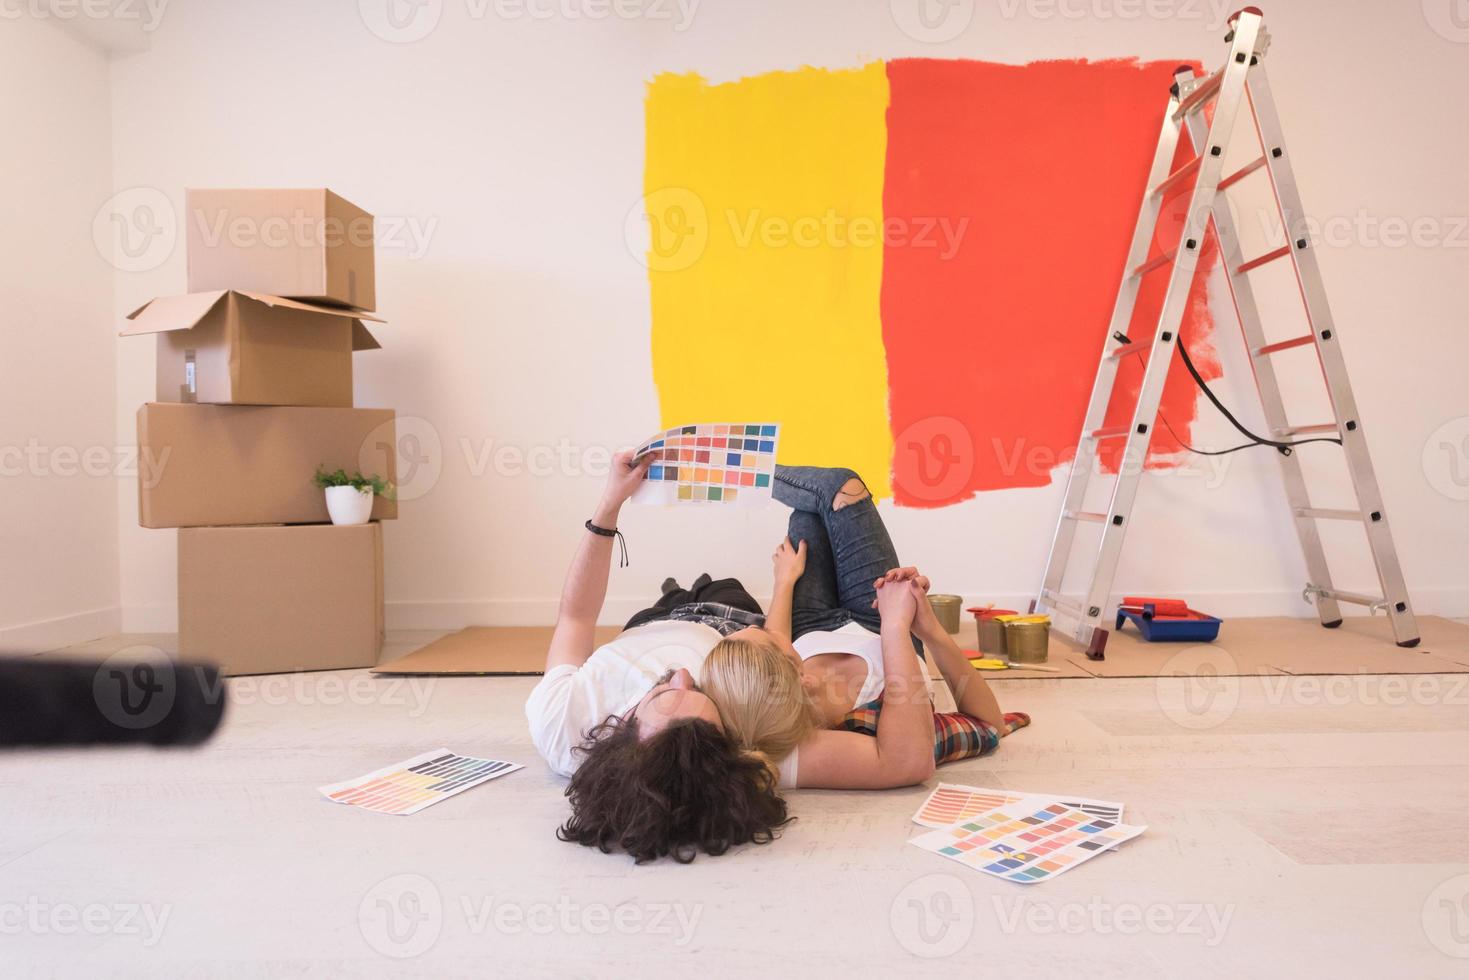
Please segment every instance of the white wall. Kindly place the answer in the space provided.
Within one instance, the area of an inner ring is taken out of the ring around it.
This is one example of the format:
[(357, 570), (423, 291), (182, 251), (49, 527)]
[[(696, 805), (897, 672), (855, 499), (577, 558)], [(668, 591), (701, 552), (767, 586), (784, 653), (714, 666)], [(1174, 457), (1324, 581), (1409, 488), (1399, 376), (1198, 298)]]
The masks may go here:
[[(113, 70), (114, 186), (181, 202), (185, 185), (329, 186), (390, 222), (433, 230), (423, 254), (391, 241), (379, 251), (378, 288), (383, 350), (358, 356), (358, 404), (394, 407), (436, 452), (437, 479), (416, 479), (387, 540), (390, 626), (546, 622), (599, 481), (562, 466), (548, 476), (500, 474), (479, 455), (503, 446), (547, 450), (625, 445), (657, 427), (659, 413), (649, 370), (649, 284), (624, 241), (624, 221), (641, 194), (644, 83), (660, 70), (698, 70), (720, 79), (806, 63), (840, 66), (900, 56), (969, 57), (1012, 62), (1081, 56), (1219, 60), (1223, 32), (1207, 4), (1152, 2), (1160, 17), (1135, 17), (1139, 3), (1084, 0), (1056, 3), (977, 4), (968, 27), (947, 43), (927, 43), (903, 33), (891, 11), (907, 3), (767, 0), (697, 4), (686, 30), (673, 0), (657, 5), (671, 20), (515, 16), (526, 4), (433, 0), (421, 9), (442, 19), (416, 43), (388, 43), (361, 16), (391, 1), (326, 4), (174, 0), (145, 53), (117, 61)], [(1271, 5), (1271, 69), (1308, 206), (1317, 216), (1450, 220), (1469, 213), (1462, 171), (1463, 127), (1436, 124), (1433, 113), (1464, 87), (1467, 46), (1434, 32), (1418, 5), (1317, 0)], [(1462, 374), (1469, 342), (1460, 325), (1468, 248), (1461, 232), (1456, 247), (1376, 247), (1356, 232), (1321, 256), (1406, 570), (1420, 612), (1469, 613), (1469, 505), (1433, 488), (1428, 475), (1461, 497), (1445, 452), (1423, 450), (1440, 425), (1469, 416)], [(1233, 456), (1219, 483), (1206, 469), (1146, 482), (1118, 581), (1119, 589), (1189, 596), (1220, 614), (1310, 614), (1298, 597), (1305, 576), (1268, 451)], [(995, 492), (948, 510), (886, 510), (901, 553), (934, 573), (938, 587), (981, 600), (1018, 601), (1039, 579), (1060, 489)], [(613, 577), (608, 619), (632, 610), (665, 574), (736, 573), (764, 592), (770, 547), (784, 527), (779, 509), (747, 514), (629, 510), (624, 519), (633, 565)], [(131, 488), (121, 488), (122, 601), (129, 630), (173, 626), (174, 534), (135, 527)], [(114, 313), (184, 287), (182, 247), (159, 252), (155, 268), (118, 274)], [(120, 346), (116, 398), (120, 438), (153, 386), (148, 342)], [(1253, 388), (1222, 305), (1226, 401), (1248, 406)], [(1339, 587), (1371, 589), (1371, 571), (1362, 548), (1339, 568)], [(1205, 411), (1198, 438), (1218, 446), (1234, 441)], [(592, 12), (607, 6), (566, 0), (553, 9)]]
[(111, 328), (113, 305), (111, 272), (93, 240), (93, 218), (111, 193), (112, 173), (107, 59), (101, 51), (45, 19), (8, 17), (0, 26), (0, 59), (6, 83), (0, 89), (0, 128), (6, 144), (0, 156), (0, 229), (0, 492), (0, 650), (33, 652), (117, 630), (119, 622), (115, 412), (115, 348)]

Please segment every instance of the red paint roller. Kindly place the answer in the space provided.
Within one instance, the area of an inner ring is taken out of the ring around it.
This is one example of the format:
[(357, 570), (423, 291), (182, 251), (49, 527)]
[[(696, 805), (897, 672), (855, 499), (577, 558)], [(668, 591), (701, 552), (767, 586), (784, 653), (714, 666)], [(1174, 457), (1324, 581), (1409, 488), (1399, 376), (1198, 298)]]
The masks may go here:
[(1194, 618), (1196, 614), (1189, 608), (1184, 600), (1165, 598), (1126, 596), (1123, 600), (1120, 608), (1146, 615), (1146, 607), (1150, 605), (1154, 608), (1151, 618), (1162, 619), (1183, 619)]

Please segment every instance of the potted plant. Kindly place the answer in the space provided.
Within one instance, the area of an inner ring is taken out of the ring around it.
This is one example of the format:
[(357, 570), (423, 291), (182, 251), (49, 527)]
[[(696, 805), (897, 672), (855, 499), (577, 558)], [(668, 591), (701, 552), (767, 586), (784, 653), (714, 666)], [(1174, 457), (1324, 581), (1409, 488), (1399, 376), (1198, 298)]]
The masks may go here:
[(363, 525), (369, 520), (375, 496), (391, 497), (392, 487), (375, 474), (365, 477), (358, 471), (349, 476), (343, 468), (328, 472), (324, 466), (319, 466), (314, 476), (314, 483), (324, 490), (327, 509), (334, 525)]

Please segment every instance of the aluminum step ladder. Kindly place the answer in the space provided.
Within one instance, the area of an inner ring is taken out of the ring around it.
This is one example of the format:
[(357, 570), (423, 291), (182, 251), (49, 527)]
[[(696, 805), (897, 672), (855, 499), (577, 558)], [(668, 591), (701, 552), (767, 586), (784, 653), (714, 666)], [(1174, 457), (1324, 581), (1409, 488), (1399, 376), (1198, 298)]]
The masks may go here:
[[(1116, 569), (1204, 237), (1212, 220), (1272, 441), (1325, 434), (1340, 440), (1359, 506), (1352, 510), (1312, 507), (1301, 465), (1295, 453), (1275, 451), (1309, 573), (1304, 598), (1314, 601), (1323, 627), (1341, 625), (1340, 602), (1353, 603), (1387, 611), (1398, 647), (1416, 646), (1419, 635), (1341, 351), (1263, 62), (1270, 41), (1259, 8), (1249, 6), (1229, 17), (1229, 59), (1221, 69), (1200, 78), (1187, 66), (1176, 74), (1099, 366), (1072, 464), (1041, 587), (1030, 608), (1052, 616), (1053, 627), (1083, 646), (1091, 659), (1103, 659), (1108, 632), (1102, 623)], [(1261, 168), (1269, 174), (1286, 244), (1251, 259), (1244, 258), (1230, 209), (1219, 193)], [(1293, 264), (1310, 328), (1308, 335), (1267, 344), (1249, 277), (1250, 270), (1284, 258)], [(1290, 425), (1271, 358), (1276, 353), (1309, 344), (1317, 350), (1335, 420), (1313, 425)], [(1362, 595), (1333, 588), (1317, 520), (1350, 520), (1364, 525), (1381, 586), (1381, 596)], [(1146, 357), (1145, 372), (1130, 425), (1103, 428), (1120, 363), (1133, 356)], [(1143, 277), (1171, 269), (1157, 327), (1150, 340), (1131, 340), (1127, 335)], [(1106, 513), (1082, 510), (1100, 442), (1126, 439)], [(1083, 596), (1061, 594), (1079, 523), (1101, 524), (1095, 559)], [(1149, 255), (1164, 200), (1192, 182), (1191, 199), (1177, 247)], [(1242, 109), (1252, 114), (1260, 147), (1260, 157), (1233, 173), (1223, 173), (1224, 156)], [(1197, 155), (1176, 171), (1169, 172), (1184, 129)]]

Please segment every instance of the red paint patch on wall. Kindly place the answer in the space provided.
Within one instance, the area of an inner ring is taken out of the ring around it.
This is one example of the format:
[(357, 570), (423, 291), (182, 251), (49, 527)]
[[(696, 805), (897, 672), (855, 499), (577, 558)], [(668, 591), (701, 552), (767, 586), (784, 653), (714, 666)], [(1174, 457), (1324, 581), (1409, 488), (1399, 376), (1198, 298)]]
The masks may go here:
[[(1046, 485), (1053, 467), (1072, 458), (1177, 62), (1070, 61), (1011, 66), (970, 61), (892, 60), (884, 207), (887, 222), (881, 307), (889, 374), (895, 499), (904, 506), (936, 508), (985, 490)], [(1205, 378), (1218, 377), (1203, 283), (1219, 257), (1211, 236), (1205, 243), (1181, 332)], [(1165, 388), (1161, 412), (1185, 441), (1196, 413), (1196, 389), (1176, 358)], [(1146, 278), (1129, 334), (1135, 341), (1151, 338), (1166, 286), (1166, 269)], [(1141, 358), (1129, 358), (1120, 373), (1108, 420), (1123, 425), (1131, 415), (1142, 376)], [(1187, 192), (1165, 209), (1158, 236), (1169, 249), (1177, 242)], [(1179, 445), (1162, 426), (1153, 440), (1148, 466), (1167, 466)], [(1121, 443), (1111, 442), (1102, 462), (1114, 470)], [(1179, 163), (1190, 158), (1181, 139)]]

